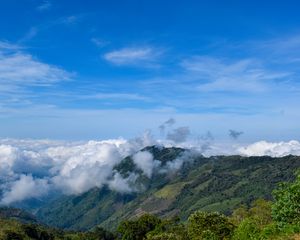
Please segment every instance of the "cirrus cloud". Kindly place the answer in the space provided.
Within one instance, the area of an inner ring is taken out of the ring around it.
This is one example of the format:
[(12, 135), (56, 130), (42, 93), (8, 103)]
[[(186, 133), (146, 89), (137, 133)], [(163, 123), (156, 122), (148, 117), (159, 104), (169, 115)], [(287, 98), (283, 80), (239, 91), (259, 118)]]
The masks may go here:
[(127, 48), (123, 48), (118, 50), (114, 50), (105, 54), (104, 54), (103, 58), (107, 61), (113, 64), (118, 65), (137, 65), (145, 67), (154, 66), (156, 65), (155, 62), (162, 53), (160, 50), (152, 48), (153, 47), (129, 47)]

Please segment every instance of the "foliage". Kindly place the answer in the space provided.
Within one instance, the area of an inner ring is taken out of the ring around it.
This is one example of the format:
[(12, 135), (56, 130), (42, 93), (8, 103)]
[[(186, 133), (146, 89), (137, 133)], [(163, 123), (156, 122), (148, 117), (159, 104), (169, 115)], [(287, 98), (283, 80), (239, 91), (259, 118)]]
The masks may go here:
[(245, 219), (248, 217), (249, 217), (249, 213), (248, 209), (245, 205), (241, 205), (241, 206), (234, 210), (231, 216), (231, 219), (230, 219), (233, 224), (237, 226), (238, 225)]
[(250, 208), (248, 208), (244, 205), (242, 205), (238, 208), (234, 210), (230, 218), (231, 222), (236, 226), (240, 224), (243, 220), (250, 218), (254, 220), (257, 224), (261, 228), (268, 224), (272, 222), (271, 209), (271, 202), (263, 199), (257, 199), (252, 203)]
[[(293, 156), (288, 156), (280, 158), (262, 157), (222, 156), (206, 158), (201, 156), (190, 155), (189, 160), (185, 162), (180, 170), (172, 172), (160, 173), (154, 172), (152, 179), (138, 178), (139, 183), (144, 186), (144, 190), (136, 193), (124, 194), (117, 193), (105, 187), (92, 189), (88, 192), (78, 196), (65, 196), (44, 206), (38, 211), (37, 216), (44, 222), (49, 225), (70, 230), (87, 230), (99, 224), (106, 229), (115, 230), (121, 221), (134, 217), (137, 212), (146, 212), (160, 216), (172, 216), (178, 213), (181, 219), (186, 220), (194, 211), (199, 210), (210, 212), (216, 211), (228, 215), (235, 209), (242, 204), (248, 207), (253, 200), (260, 198), (271, 199), (271, 192), (279, 182), (293, 180), (293, 170), (300, 167), (299, 157)], [(147, 150), (153, 153), (155, 159), (161, 161), (163, 165), (175, 159), (183, 154), (184, 150), (176, 148), (148, 147)], [(115, 170), (126, 176), (132, 171), (138, 174), (136, 167), (128, 156), (119, 165), (115, 166)]]
[(186, 227), (183, 223), (180, 222), (180, 218), (175, 216), (176, 217), (174, 217), (170, 219), (163, 219), (159, 225), (157, 225), (155, 229), (147, 234), (146, 239), (165, 239), (163, 238), (169, 239), (169, 238), (177, 240), (189, 240), (188, 235)]
[(282, 226), (288, 224), (300, 224), (300, 173), (298, 172), (297, 176), (295, 181), (291, 183), (280, 183), (279, 188), (273, 191), (273, 194), (275, 201), (272, 206), (272, 215), (275, 221), (279, 223)]
[(153, 230), (161, 223), (160, 219), (153, 215), (147, 214), (146, 214), (135, 220), (127, 220), (122, 222), (119, 226), (117, 230), (117, 231), (120, 235), (121, 240), (141, 240), (145, 238), (147, 233)]
[[(97, 240), (211, 240), (265, 240), (296, 239), (300, 232), (300, 173), (292, 183), (281, 183), (277, 189), (273, 191), (274, 200), (271, 202), (264, 199), (271, 199), (270, 193), (273, 186), (280, 181), (293, 179), (292, 170), (300, 164), (299, 157), (289, 156), (282, 158), (258, 157), (247, 158), (238, 156), (221, 157), (210, 158), (198, 157), (186, 163), (181, 170), (163, 175), (157, 175), (152, 179), (145, 179), (145, 192), (136, 194), (119, 194), (104, 187), (100, 189), (94, 189), (82, 195), (70, 197), (51, 203), (49, 218), (51, 224), (57, 222), (64, 228), (77, 228), (82, 231), (61, 230), (37, 224), (34, 217), (21, 210), (5, 208), (0, 209), (0, 240), (6, 240)], [(178, 149), (160, 149), (153, 147), (148, 150), (155, 152), (155, 159), (162, 159), (163, 164), (180, 153)], [(128, 157), (125, 162), (116, 167), (125, 174), (133, 167), (132, 163)], [(139, 217), (133, 216), (145, 211), (158, 213), (160, 217), (148, 213)], [(117, 229), (114, 233), (102, 228), (106, 225), (111, 229)], [(40, 216), (48, 217), (49, 212), (45, 211)], [(92, 231), (89, 226), (93, 227)]]
[(191, 239), (203, 239), (213, 235), (214, 237), (212, 238), (221, 239), (228, 239), (231, 235), (233, 230), (233, 226), (229, 221), (227, 217), (221, 214), (217, 213), (210, 213), (198, 211), (197, 211), (191, 215), (188, 220), (188, 233)]
[(253, 218), (257, 223), (258, 225), (262, 227), (272, 222), (271, 209), (271, 202), (263, 199), (257, 199), (252, 203), (252, 207), (249, 210), (249, 216)]
[(234, 231), (233, 240), (256, 240), (260, 239), (260, 231), (259, 227), (257, 223), (254, 219), (248, 218), (244, 220), (243, 220)]

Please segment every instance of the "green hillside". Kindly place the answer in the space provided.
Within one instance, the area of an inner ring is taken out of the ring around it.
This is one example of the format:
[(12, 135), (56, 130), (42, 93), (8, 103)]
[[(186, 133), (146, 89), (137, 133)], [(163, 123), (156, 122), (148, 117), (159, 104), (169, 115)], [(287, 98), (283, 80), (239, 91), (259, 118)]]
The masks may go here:
[(262, 157), (222, 156), (206, 158), (178, 148), (169, 148), (149, 147), (144, 149), (153, 153), (155, 159), (160, 160), (163, 166), (179, 157), (185, 156), (186, 160), (180, 170), (162, 173), (156, 172), (151, 179), (147, 178), (134, 164), (130, 157), (125, 158), (115, 169), (125, 176), (132, 172), (139, 173), (138, 184), (144, 186), (144, 190), (136, 193), (128, 194), (123, 194), (112, 191), (106, 187), (99, 189), (95, 188), (79, 196), (65, 196), (41, 208), (37, 213), (37, 217), (47, 224), (66, 229), (79, 229), (83, 230), (92, 228), (97, 225), (110, 229), (115, 229), (122, 220), (140, 216), (147, 212), (165, 218), (179, 215), (183, 220), (196, 210), (217, 211), (228, 214), (239, 205), (244, 204), (249, 205), (254, 199), (261, 198), (270, 199), (272, 190), (276, 187), (277, 183), (294, 179), (294, 170), (300, 168), (300, 157), (290, 156), (280, 158)]

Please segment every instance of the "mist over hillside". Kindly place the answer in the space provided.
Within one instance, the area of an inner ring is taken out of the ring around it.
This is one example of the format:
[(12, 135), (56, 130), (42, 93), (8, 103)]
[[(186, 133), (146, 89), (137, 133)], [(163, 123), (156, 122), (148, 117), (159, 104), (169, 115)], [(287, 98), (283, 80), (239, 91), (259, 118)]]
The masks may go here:
[(247, 206), (254, 200), (260, 198), (271, 199), (271, 193), (278, 183), (284, 181), (290, 181), (294, 179), (295, 169), (300, 168), (300, 157), (290, 155), (278, 158), (266, 156), (247, 157), (239, 156), (217, 156), (205, 157), (190, 151), (179, 148), (165, 148), (152, 146), (144, 149), (140, 153), (147, 156), (150, 152), (159, 163), (160, 168), (154, 169), (151, 176), (137, 165), (133, 156), (127, 157), (114, 167), (114, 171), (123, 179), (127, 179), (127, 183), (131, 190), (126, 192), (117, 191), (105, 185), (101, 188), (96, 187), (82, 194), (65, 196), (59, 198), (41, 207), (37, 213), (38, 218), (50, 225), (68, 229), (86, 230), (96, 225), (109, 229), (114, 229), (122, 220), (134, 218), (147, 213), (154, 214), (164, 218), (179, 216), (183, 221), (195, 210), (209, 211), (216, 211), (226, 214), (231, 214), (233, 210), (242, 204)]
[[(180, 169), (185, 161), (189, 161), (191, 154), (198, 156), (232, 155), (253, 156), (265, 156), (280, 157), (290, 155), (300, 155), (300, 143), (296, 141), (272, 143), (263, 141), (244, 146), (236, 143), (225, 146), (206, 140), (202, 142), (176, 142), (168, 140), (160, 141), (154, 140), (149, 133), (141, 137), (130, 140), (118, 139), (99, 141), (77, 142), (41, 140), (24, 140), (2, 139), (0, 143), (0, 181), (1, 205), (20, 204), (25, 201), (31, 202), (31, 205), (39, 205), (46, 199), (61, 195), (81, 194), (95, 187), (106, 186), (110, 189), (122, 193), (139, 191), (132, 186), (138, 177), (134, 172), (125, 176), (116, 171), (114, 167), (128, 156), (132, 156), (133, 162), (144, 175), (151, 179), (153, 172), (162, 173)], [(163, 164), (152, 155), (154, 154), (144, 149), (154, 145), (161, 147), (180, 147), (186, 149), (185, 154), (179, 155)]]

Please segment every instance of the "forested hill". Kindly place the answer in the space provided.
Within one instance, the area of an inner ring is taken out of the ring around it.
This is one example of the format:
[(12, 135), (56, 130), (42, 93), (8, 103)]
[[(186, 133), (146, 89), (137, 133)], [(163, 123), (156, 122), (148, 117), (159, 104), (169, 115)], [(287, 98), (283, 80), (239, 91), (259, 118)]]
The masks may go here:
[(36, 217), (33, 215), (21, 209), (4, 207), (0, 207), (0, 218), (9, 219), (14, 219), (22, 222), (31, 223), (36, 223), (37, 221)]
[(127, 176), (133, 172), (139, 175), (136, 183), (139, 190), (126, 194), (113, 191), (106, 187), (100, 189), (95, 188), (81, 195), (73, 196), (65, 196), (44, 206), (38, 211), (37, 216), (41, 221), (52, 226), (68, 229), (89, 229), (97, 225), (110, 229), (115, 228), (122, 220), (141, 215), (147, 212), (164, 217), (178, 215), (185, 220), (194, 210), (217, 211), (228, 214), (241, 204), (250, 204), (254, 199), (261, 198), (270, 199), (272, 191), (278, 182), (294, 180), (294, 171), (300, 167), (300, 157), (288, 156), (280, 158), (262, 157), (222, 156), (206, 158), (178, 148), (149, 147), (143, 150), (153, 153), (155, 159), (161, 161), (162, 168), (170, 162), (174, 162), (178, 158), (184, 158), (182, 167), (176, 171), (155, 171), (150, 179), (140, 171), (134, 163), (131, 157), (126, 158), (114, 168), (123, 176)]

